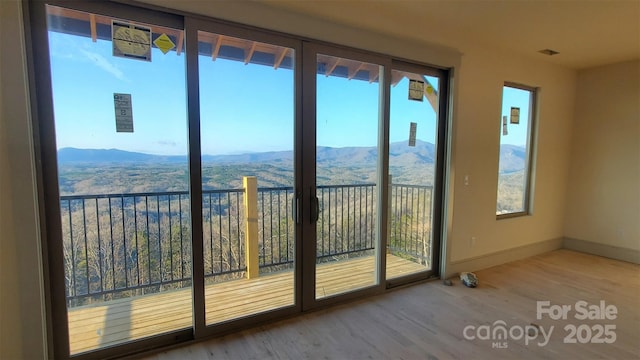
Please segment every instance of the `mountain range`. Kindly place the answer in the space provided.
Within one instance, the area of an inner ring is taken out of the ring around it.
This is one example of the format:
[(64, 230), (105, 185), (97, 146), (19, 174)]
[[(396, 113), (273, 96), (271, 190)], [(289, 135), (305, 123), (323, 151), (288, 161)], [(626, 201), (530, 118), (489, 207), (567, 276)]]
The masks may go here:
[[(186, 163), (187, 155), (157, 155), (113, 149), (89, 149), (63, 148), (57, 151), (59, 164), (88, 163), (96, 164), (105, 163)], [(376, 165), (378, 152), (376, 147), (349, 147), (337, 148), (320, 146), (315, 149), (318, 164), (333, 165), (347, 164)], [(407, 146), (407, 141), (390, 143), (390, 165), (395, 166), (414, 166), (422, 164), (434, 164), (435, 155), (435, 144), (418, 140), (415, 146), (411, 147)], [(267, 163), (290, 162), (294, 159), (292, 151), (250, 153), (233, 155), (202, 155), (202, 163), (232, 164), (253, 163)], [(526, 153), (524, 148), (512, 145), (502, 145), (500, 152), (501, 159), (500, 166), (500, 172), (513, 172), (523, 168)]]

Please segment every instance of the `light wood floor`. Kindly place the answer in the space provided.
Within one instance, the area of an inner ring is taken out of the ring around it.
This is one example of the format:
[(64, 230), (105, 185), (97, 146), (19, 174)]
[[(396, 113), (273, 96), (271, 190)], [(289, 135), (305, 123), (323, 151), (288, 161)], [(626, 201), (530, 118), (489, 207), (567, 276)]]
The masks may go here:
[[(220, 338), (151, 355), (146, 360), (195, 359), (450, 359), (589, 359), (593, 358), (640, 359), (640, 266), (566, 250), (552, 252), (477, 272), (480, 285), (474, 289), (463, 287), (457, 279), (452, 287), (445, 286), (440, 282), (430, 282), (408, 287), (379, 296), (346, 304)], [(496, 320), (503, 320), (508, 328), (534, 323), (548, 330), (550, 326), (555, 326), (548, 345), (542, 347), (533, 342), (526, 346), (523, 340), (508, 340), (507, 349), (493, 349), (490, 341), (464, 339), (463, 330), (466, 326), (492, 325)], [(536, 319), (536, 302), (546, 300), (553, 304), (574, 306), (577, 301), (583, 300), (596, 305), (602, 300), (617, 307), (618, 315), (616, 321), (576, 320), (574, 311), (569, 312), (568, 320)], [(569, 324), (580, 325), (615, 324), (616, 341), (612, 344), (564, 344), (563, 340), (567, 334), (563, 327)]]
[[(71, 354), (75, 354), (169, 331), (191, 327), (192, 321), (192, 309), (191, 290), (186, 289), (111, 301), (101, 304), (74, 308), (69, 310), (68, 317)], [(205, 290), (205, 307), (208, 325), (239, 317), (262, 312), (294, 304), (293, 271), (284, 271), (251, 279), (241, 279), (207, 286)], [(342, 261), (318, 265), (316, 291), (319, 298), (374, 284), (374, 258), (369, 256)], [(391, 277), (425, 270), (420, 265), (392, 255), (387, 255), (387, 272)]]

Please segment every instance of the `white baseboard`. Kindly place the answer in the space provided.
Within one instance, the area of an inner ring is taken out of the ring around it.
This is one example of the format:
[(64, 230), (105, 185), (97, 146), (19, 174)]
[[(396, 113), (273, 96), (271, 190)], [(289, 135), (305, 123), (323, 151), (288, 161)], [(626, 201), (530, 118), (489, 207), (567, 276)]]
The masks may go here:
[(501, 251), (472, 258), (450, 262), (446, 268), (446, 273), (442, 278), (446, 279), (464, 271), (476, 271), (513, 261), (533, 256), (547, 252), (559, 249), (563, 247), (563, 238), (557, 238), (544, 241), (508, 249)]
[(563, 247), (567, 249), (573, 250), (609, 258), (633, 263), (640, 264), (640, 251), (632, 249), (625, 248), (604, 244), (584, 240), (569, 238), (564, 238), (563, 243)]

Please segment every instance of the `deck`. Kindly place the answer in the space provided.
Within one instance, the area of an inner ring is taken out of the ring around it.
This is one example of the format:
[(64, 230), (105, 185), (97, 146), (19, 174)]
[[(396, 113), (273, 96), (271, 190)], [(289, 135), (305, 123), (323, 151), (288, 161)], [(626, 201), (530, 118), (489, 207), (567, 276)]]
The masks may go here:
[[(71, 354), (93, 350), (169, 331), (191, 327), (192, 323), (192, 305), (190, 288), (104, 302), (100, 304), (71, 308), (68, 313), (70, 345)], [(205, 307), (207, 324), (212, 324), (281, 307), (293, 305), (294, 301), (293, 285), (294, 281), (292, 270), (265, 275), (255, 279), (243, 279), (208, 285), (205, 289)], [(374, 257), (370, 256), (350, 260), (323, 264), (318, 266), (316, 292), (318, 298), (344, 292), (373, 284)], [(387, 254), (387, 274), (389, 278), (424, 270), (424, 266)]]

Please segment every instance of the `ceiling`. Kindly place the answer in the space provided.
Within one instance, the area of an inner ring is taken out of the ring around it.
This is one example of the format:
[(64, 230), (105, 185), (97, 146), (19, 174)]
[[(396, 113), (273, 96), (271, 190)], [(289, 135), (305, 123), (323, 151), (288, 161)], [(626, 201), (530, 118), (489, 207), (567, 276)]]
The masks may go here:
[[(368, 1), (360, 0), (260, 0), (271, 6), (306, 15), (377, 32), (455, 48), (463, 52), (470, 46), (480, 46), (514, 52), (571, 68), (580, 69), (640, 58), (640, 0), (625, 1), (611, 0), (418, 0), (409, 1), (397, 0)], [(538, 53), (541, 49), (552, 49), (560, 53), (553, 56)]]

